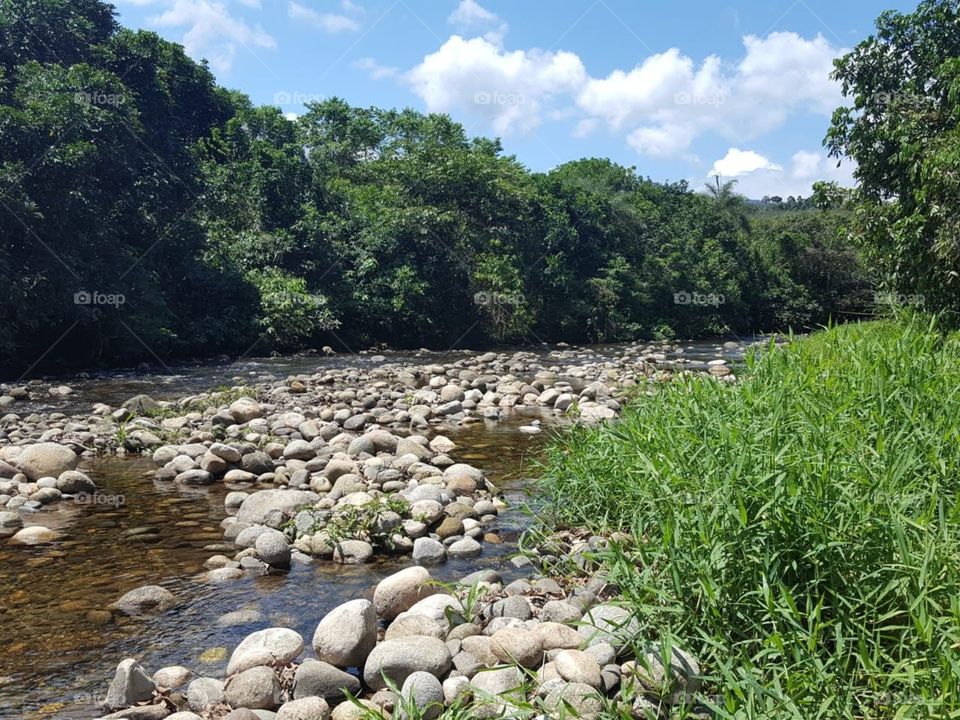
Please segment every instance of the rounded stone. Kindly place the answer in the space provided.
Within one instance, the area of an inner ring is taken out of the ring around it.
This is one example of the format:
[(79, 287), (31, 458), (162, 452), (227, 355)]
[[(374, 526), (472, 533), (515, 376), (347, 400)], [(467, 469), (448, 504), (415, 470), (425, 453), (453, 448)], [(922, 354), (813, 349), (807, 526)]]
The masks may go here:
[(377, 619), (373, 604), (365, 599), (358, 599), (343, 604), (330, 611), (319, 623), (314, 633), (312, 643), (318, 659), (340, 668), (361, 667), (377, 642)]
[(226, 670), (227, 675), (232, 675), (252, 667), (276, 663), (283, 664), (291, 662), (303, 651), (304, 645), (302, 637), (293, 630), (280, 627), (272, 627), (249, 634), (237, 647), (232, 654)]
[(447, 644), (436, 638), (424, 636), (410, 636), (385, 641), (376, 646), (367, 659), (363, 673), (364, 682), (372, 691), (387, 687), (384, 676), (400, 686), (414, 672), (422, 671), (437, 677), (443, 676), (451, 667), (452, 658)]
[(601, 668), (596, 659), (584, 652), (576, 650), (562, 650), (557, 655), (554, 660), (556, 670), (560, 677), (569, 682), (585, 684), (598, 689), (602, 687)]
[(272, 667), (264, 666), (255, 666), (247, 669), (234, 676), (227, 681), (224, 691), (224, 699), (230, 706), (237, 707), (271, 710), (277, 707), (280, 701), (280, 687)]
[(312, 696), (286, 702), (277, 711), (276, 720), (327, 720), (330, 716), (330, 707), (323, 698)]
[(408, 720), (404, 709), (404, 705), (412, 705), (417, 711), (416, 717), (426, 720), (434, 720), (442, 711), (444, 703), (444, 695), (441, 683), (435, 676), (427, 672), (417, 671), (412, 673), (404, 680), (400, 693), (401, 703), (397, 717)]
[(435, 589), (431, 586), (431, 575), (424, 567), (414, 566), (400, 571), (381, 580), (375, 588), (373, 602), (377, 615), (387, 621), (392, 621), (402, 612), (406, 611), (422, 599), (433, 594)]

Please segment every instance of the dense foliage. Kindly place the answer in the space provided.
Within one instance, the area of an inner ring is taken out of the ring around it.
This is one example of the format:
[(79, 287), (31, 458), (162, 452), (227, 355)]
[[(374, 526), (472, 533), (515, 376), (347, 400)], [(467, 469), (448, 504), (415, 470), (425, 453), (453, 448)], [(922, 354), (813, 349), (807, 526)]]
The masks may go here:
[(804, 209), (804, 200), (776, 204), (778, 212), (745, 203), (729, 185), (717, 184), (712, 194), (691, 191), (684, 183), (658, 184), (606, 159), (571, 162), (546, 173), (531, 173), (491, 139), (471, 138), (447, 116), (355, 107), (336, 99), (314, 104), (297, 121), (217, 86), (208, 69), (153, 33), (118, 28), (109, 5), (97, 0), (0, 0), (0, 294), (0, 363), (17, 375), (36, 363), (115, 363), (217, 353), (263, 353), (330, 344), (341, 350), (376, 343), (439, 347), (496, 342), (602, 341), (810, 327), (860, 311), (869, 299), (867, 272), (844, 240), (848, 211)]
[(543, 484), (560, 521), (599, 530), (626, 530), (639, 540), (634, 549), (608, 557), (613, 580), (625, 589), (645, 623), (643, 642), (670, 639), (698, 656), (711, 679), (705, 690), (718, 718), (955, 718), (960, 702), (960, 370), (960, 336), (944, 336), (919, 323), (876, 322), (840, 326), (750, 360), (743, 381), (732, 386), (703, 377), (661, 386), (656, 396), (637, 395), (621, 422), (564, 434), (553, 448)]
[(857, 164), (856, 175), (860, 183), (858, 229), (890, 283), (890, 289), (907, 302), (941, 312), (954, 323), (960, 322), (960, 223), (956, 210), (960, 197), (960, 56), (960, 4), (955, 0), (924, 0), (913, 13), (884, 12), (877, 21), (877, 32), (836, 62), (835, 73), (852, 105), (836, 110), (827, 140), (834, 156), (850, 156)]

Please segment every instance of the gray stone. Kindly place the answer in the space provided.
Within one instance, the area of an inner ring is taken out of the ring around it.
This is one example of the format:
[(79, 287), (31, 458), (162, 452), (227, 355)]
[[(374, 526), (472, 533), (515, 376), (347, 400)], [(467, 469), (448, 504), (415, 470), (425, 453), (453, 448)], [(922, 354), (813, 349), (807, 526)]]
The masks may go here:
[(385, 641), (376, 646), (367, 659), (363, 672), (364, 683), (373, 691), (386, 687), (383, 675), (400, 686), (412, 673), (420, 671), (426, 672), (436, 677), (441, 677), (450, 669), (452, 662), (450, 651), (444, 642), (436, 638), (423, 636), (411, 636)]
[(340, 668), (362, 667), (377, 641), (377, 619), (373, 604), (365, 599), (358, 599), (343, 604), (330, 611), (319, 623), (314, 634), (312, 643), (318, 659)]
[(321, 697), (304, 697), (299, 699), (286, 702), (277, 711), (276, 720), (328, 720), (330, 713), (330, 708), (327, 702)]
[(307, 658), (297, 669), (294, 677), (292, 693), (294, 699), (316, 696), (320, 697), (330, 704), (336, 704), (346, 699), (346, 692), (356, 696), (360, 690), (360, 682), (357, 677), (341, 670), (328, 663)]
[(223, 699), (223, 691), (224, 685), (223, 681), (215, 678), (206, 677), (202, 677), (194, 680), (189, 684), (187, 692), (187, 698), (190, 709), (197, 712), (201, 712), (211, 706), (219, 704)]
[(606, 643), (614, 647), (617, 652), (621, 652), (638, 634), (640, 630), (639, 621), (626, 609), (620, 606), (608, 604), (595, 606), (587, 611), (579, 628), (580, 635), (590, 644)]
[(232, 654), (227, 667), (227, 675), (232, 675), (252, 667), (276, 663), (283, 664), (291, 662), (303, 651), (304, 645), (302, 637), (293, 630), (280, 627), (273, 627), (251, 633), (239, 644)]
[(273, 529), (267, 529), (257, 536), (254, 547), (260, 559), (272, 567), (282, 569), (289, 569), (291, 559), (291, 550), (283, 533)]
[(75, 470), (69, 470), (60, 474), (56, 481), (56, 487), (60, 492), (68, 494), (77, 494), (82, 492), (91, 493), (96, 490), (96, 484), (85, 474)]
[(161, 613), (171, 608), (176, 602), (175, 596), (168, 590), (159, 586), (147, 585), (135, 589), (128, 592), (108, 607), (111, 610), (129, 616), (141, 616)]
[(554, 660), (557, 673), (565, 680), (572, 683), (582, 683), (598, 689), (602, 687), (601, 667), (592, 656), (584, 652), (570, 649), (572, 650), (561, 650)]
[(387, 621), (391, 621), (401, 613), (408, 610), (423, 598), (433, 594), (435, 590), (431, 583), (430, 573), (424, 567), (410, 567), (393, 574), (381, 580), (375, 589), (373, 603), (378, 616)]
[(108, 690), (104, 703), (106, 707), (113, 710), (127, 707), (151, 699), (156, 686), (154, 682), (136, 660), (132, 658), (127, 658), (120, 662)]
[(370, 560), (373, 555), (374, 550), (372, 545), (366, 541), (358, 540), (345, 540), (338, 543), (334, 546), (333, 557), (334, 561), (344, 564), (362, 564)]
[(542, 661), (543, 651), (542, 642), (538, 634), (524, 628), (516, 627), (510, 627), (498, 631), (492, 635), (490, 649), (499, 660), (505, 663), (514, 663), (527, 668), (538, 667)]
[(159, 669), (153, 676), (154, 682), (159, 686), (170, 689), (175, 689), (187, 685), (192, 678), (192, 672), (187, 668), (183, 666), (169, 666)]
[(227, 681), (224, 691), (224, 699), (231, 706), (252, 709), (263, 709), (272, 710), (280, 705), (280, 687), (275, 675), (273, 668), (266, 666), (258, 666), (247, 669), (232, 677)]
[(414, 563), (426, 566), (440, 564), (446, 561), (447, 554), (447, 550), (442, 543), (431, 538), (422, 537), (416, 539), (414, 543), (412, 558)]
[(320, 500), (320, 495), (310, 491), (270, 489), (253, 492), (244, 500), (236, 516), (238, 521), (250, 524), (263, 524), (272, 511), (280, 511), (283, 515), (291, 517), (303, 506), (311, 506)]
[(574, 717), (584, 720), (594, 720), (601, 712), (603, 705), (603, 701), (598, 691), (589, 685), (578, 683), (570, 683), (551, 691), (544, 701), (545, 708), (550, 712), (561, 716)]
[(79, 457), (68, 447), (52, 442), (44, 442), (27, 446), (12, 460), (13, 464), (31, 480), (36, 481), (43, 477), (58, 477), (63, 473), (69, 470), (75, 470), (79, 462)]
[(403, 706), (409, 704), (417, 709), (417, 717), (427, 720), (434, 720), (442, 711), (444, 703), (443, 687), (437, 677), (427, 672), (419, 671), (412, 673), (405, 679), (401, 688), (400, 695), (403, 702), (399, 707), (398, 718), (408, 720)]
[(471, 537), (466, 537), (451, 544), (447, 550), (450, 557), (461, 558), (470, 558), (479, 556), (482, 552), (482, 545)]

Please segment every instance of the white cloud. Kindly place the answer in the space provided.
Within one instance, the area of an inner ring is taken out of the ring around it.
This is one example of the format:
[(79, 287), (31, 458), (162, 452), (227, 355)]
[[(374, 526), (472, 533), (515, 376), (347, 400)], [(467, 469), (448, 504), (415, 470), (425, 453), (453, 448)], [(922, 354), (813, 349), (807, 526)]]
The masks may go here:
[[(742, 57), (727, 61), (713, 54), (698, 62), (674, 48), (647, 56), (631, 69), (616, 69), (601, 78), (589, 76), (580, 58), (572, 52), (529, 49), (507, 51), (499, 38), (452, 35), (440, 48), (403, 76), (430, 111), (450, 112), (467, 121), (485, 121), (484, 130), (505, 134), (532, 130), (546, 117), (555, 119), (559, 112), (551, 107), (576, 108), (572, 136), (585, 137), (603, 124), (637, 153), (665, 157), (689, 157), (692, 144), (703, 135), (716, 135), (740, 146), (782, 125), (789, 117), (811, 113), (826, 115), (842, 102), (838, 84), (829, 79), (833, 58), (845, 51), (818, 35), (810, 40), (791, 32), (774, 32), (764, 37), (744, 36)], [(459, 26), (483, 27), (500, 21), (498, 17), (473, 0), (462, 0), (448, 20)]]
[[(322, 13), (292, 1), (288, 5), (288, 15), (291, 19), (306, 22), (329, 34), (336, 34), (342, 32), (359, 30), (361, 26), (356, 20), (346, 15), (331, 13)], [(351, 2), (349, 8), (355, 8)]]
[(231, 69), (238, 46), (249, 48), (272, 48), (276, 46), (275, 39), (260, 27), (252, 27), (244, 20), (231, 14), (225, 2), (217, 0), (171, 0), (163, 12), (148, 19), (149, 24), (163, 28), (185, 28), (182, 42), (188, 54), (196, 59), (206, 58), (214, 70), (225, 73)]
[(710, 176), (718, 175), (722, 177), (731, 178), (737, 177), (760, 170), (768, 170), (781, 171), (783, 168), (753, 150), (743, 150), (736, 148), (730, 148), (725, 156), (715, 162), (709, 173)]
[(358, 60), (352, 63), (353, 67), (363, 70), (373, 79), (382, 79), (390, 77), (397, 77), (400, 73), (399, 68), (391, 66), (380, 65), (374, 58), (368, 57), (358, 59)]
[(732, 147), (725, 157), (715, 163), (708, 176), (719, 174), (726, 178), (736, 178), (738, 182), (736, 191), (750, 198), (759, 199), (765, 196), (778, 195), (784, 198), (791, 196), (809, 197), (812, 192), (812, 183), (820, 180), (835, 181), (842, 186), (851, 187), (856, 184), (853, 174), (854, 165), (846, 160), (838, 167), (836, 161), (829, 158), (822, 152), (799, 150), (791, 156), (789, 165), (785, 168), (752, 151), (740, 151)]
[(429, 55), (406, 76), (414, 92), (421, 97), (430, 112), (455, 112), (466, 115), (468, 119), (485, 121), (498, 134), (528, 131), (540, 125), (543, 110), (555, 97), (574, 93), (586, 80), (586, 72), (578, 55), (567, 52), (547, 52), (534, 49), (509, 52), (485, 38), (465, 39), (454, 34), (434, 53)]
[(472, 34), (486, 28), (485, 39), (496, 45), (502, 44), (503, 36), (507, 33), (508, 25), (504, 22), (494, 13), (481, 6), (476, 0), (460, 0), (459, 4), (447, 19), (448, 23), (454, 26), (461, 32), (465, 34)]

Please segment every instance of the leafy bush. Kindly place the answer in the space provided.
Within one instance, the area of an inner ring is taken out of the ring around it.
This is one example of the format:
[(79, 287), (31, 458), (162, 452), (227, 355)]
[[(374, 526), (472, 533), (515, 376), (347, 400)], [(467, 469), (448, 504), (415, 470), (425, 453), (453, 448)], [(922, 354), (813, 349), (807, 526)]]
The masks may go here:
[(815, 718), (956, 717), (960, 697), (960, 336), (945, 336), (915, 318), (902, 324), (886, 321), (835, 328), (749, 358), (743, 382), (732, 386), (704, 378), (664, 385), (655, 397), (638, 396), (619, 423), (575, 430), (553, 445), (542, 486), (549, 494), (559, 522), (632, 532), (638, 548), (607, 557), (614, 580), (622, 585), (646, 623), (648, 639), (673, 638), (697, 653), (710, 674), (718, 717)]

